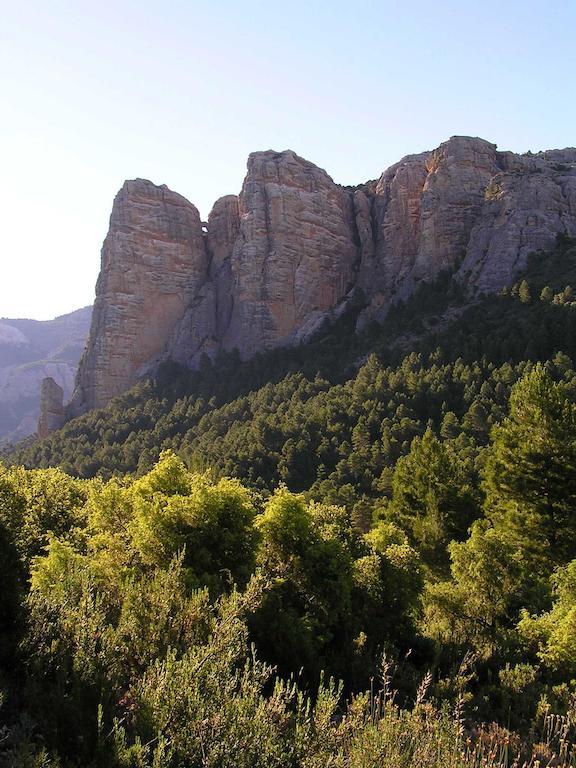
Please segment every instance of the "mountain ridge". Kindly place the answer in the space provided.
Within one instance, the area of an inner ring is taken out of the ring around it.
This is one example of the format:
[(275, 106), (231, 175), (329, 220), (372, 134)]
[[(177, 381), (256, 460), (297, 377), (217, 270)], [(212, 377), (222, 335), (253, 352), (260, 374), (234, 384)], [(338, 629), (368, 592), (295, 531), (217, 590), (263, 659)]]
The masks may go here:
[(207, 358), (237, 349), (242, 360), (262, 351), (302, 343), (324, 323), (334, 321), (359, 294), (366, 303), (358, 317), (358, 327), (381, 320), (399, 300), (411, 295), (421, 280), (429, 281), (448, 268), (471, 295), (494, 292), (514, 281), (532, 251), (552, 249), (556, 234), (576, 235), (576, 148), (521, 155), (497, 150), (497, 145), (479, 138), (454, 136), (436, 149), (407, 156), (383, 172), (378, 180), (353, 188), (337, 185), (327, 173), (291, 150), (252, 152), (241, 192), (218, 199), (205, 223), (194, 205), (177, 193), (142, 179), (126, 182), (116, 197), (103, 250), (92, 327), (68, 412), (69, 418), (103, 405), (169, 358), (194, 369)]

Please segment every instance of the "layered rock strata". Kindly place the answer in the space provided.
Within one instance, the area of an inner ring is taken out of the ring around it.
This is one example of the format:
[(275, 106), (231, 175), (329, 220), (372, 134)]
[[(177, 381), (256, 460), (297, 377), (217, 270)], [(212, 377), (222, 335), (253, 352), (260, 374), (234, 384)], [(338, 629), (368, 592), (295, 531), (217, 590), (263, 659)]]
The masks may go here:
[(559, 231), (576, 236), (576, 149), (521, 155), (498, 151), (495, 145), (478, 138), (453, 137), (435, 150), (408, 156), (384, 172), (378, 181), (352, 188), (339, 186), (321, 169), (291, 152), (260, 152), (249, 155), (248, 171), (239, 197), (229, 195), (218, 200), (204, 226), (194, 205), (167, 189), (141, 180), (126, 183), (115, 200), (108, 234), (103, 249), (92, 328), (69, 414), (104, 404), (163, 359), (171, 358), (194, 368), (205, 355), (237, 349), (242, 359), (273, 347), (298, 343), (339, 314), (356, 291), (366, 302), (358, 325), (384, 317), (398, 299), (408, 297), (420, 280), (429, 280), (446, 268), (473, 293), (495, 291), (512, 281), (532, 250), (551, 248)]
[(150, 182), (140, 179), (126, 182), (114, 200), (108, 235), (104, 242), (89, 340), (79, 367), (76, 388), (69, 410), (71, 415), (106, 404), (111, 398), (129, 388), (161, 353), (189, 307), (197, 300), (208, 277), (208, 260), (202, 224), (196, 207), (165, 186), (156, 186)]

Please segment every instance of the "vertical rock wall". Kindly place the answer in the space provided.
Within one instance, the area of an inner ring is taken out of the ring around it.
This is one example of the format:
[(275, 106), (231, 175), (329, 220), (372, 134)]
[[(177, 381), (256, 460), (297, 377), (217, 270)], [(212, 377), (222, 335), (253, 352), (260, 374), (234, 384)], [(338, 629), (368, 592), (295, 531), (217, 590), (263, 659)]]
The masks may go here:
[(51, 376), (43, 379), (41, 386), (40, 401), (40, 413), (37, 430), (37, 436), (41, 439), (47, 436), (52, 432), (61, 428), (65, 424), (64, 400), (64, 391), (55, 381)]
[(361, 291), (366, 304), (358, 325), (383, 317), (399, 298), (408, 297), (420, 280), (429, 280), (447, 268), (473, 292), (497, 290), (512, 280), (532, 250), (550, 248), (558, 231), (576, 235), (576, 149), (521, 155), (498, 151), (496, 145), (478, 138), (454, 137), (435, 150), (406, 157), (383, 173), (379, 180), (353, 189), (339, 186), (321, 169), (292, 152), (258, 152), (249, 156), (247, 174), (239, 197), (230, 195), (217, 200), (204, 229), (195, 206), (174, 192), (142, 180), (126, 182), (115, 201), (104, 247), (90, 338), (79, 371), (69, 416), (103, 404), (127, 388), (161, 359), (171, 358), (194, 368), (205, 354), (213, 358), (219, 351), (237, 349), (243, 358), (273, 347), (298, 343), (340, 312), (353, 292)]
[(202, 226), (197, 209), (183, 197), (171, 191), (165, 186), (156, 186), (145, 180), (126, 181), (114, 201), (109, 231), (103, 245), (101, 271), (98, 279), (90, 334), (85, 354), (80, 363), (75, 391), (69, 410), (71, 415), (106, 404), (111, 398), (129, 388), (155, 359), (162, 354), (168, 341), (187, 310), (196, 301), (201, 301), (200, 293), (208, 275), (208, 259)]
[(237, 348), (243, 358), (259, 351), (298, 340), (315, 328), (325, 315), (341, 301), (353, 285), (359, 253), (351, 195), (337, 186), (325, 172), (288, 150), (282, 153), (268, 152), (255, 153), (248, 159), (248, 172), (239, 201), (240, 227), (230, 259), (232, 304), (229, 322), (221, 340), (225, 349)]

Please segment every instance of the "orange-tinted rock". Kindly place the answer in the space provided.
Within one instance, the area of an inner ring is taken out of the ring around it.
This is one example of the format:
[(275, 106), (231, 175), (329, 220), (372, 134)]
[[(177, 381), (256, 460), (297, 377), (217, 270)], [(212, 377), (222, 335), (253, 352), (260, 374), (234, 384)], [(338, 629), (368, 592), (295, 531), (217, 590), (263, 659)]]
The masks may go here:
[(369, 182), (355, 189), (340, 187), (321, 169), (290, 151), (253, 153), (248, 160), (248, 171), (239, 197), (231, 195), (218, 199), (204, 228), (195, 207), (179, 195), (145, 181), (126, 182), (114, 203), (109, 232), (104, 245), (90, 340), (79, 370), (70, 414), (101, 405), (130, 386), (160, 360), (172, 359), (195, 368), (205, 354), (213, 358), (219, 351), (237, 349), (243, 358), (274, 347), (298, 343), (344, 310), (355, 291), (361, 291), (366, 303), (358, 323), (382, 318), (399, 298), (408, 297), (420, 280), (430, 280), (447, 268), (471, 291), (495, 291), (512, 281), (531, 251), (551, 246), (558, 231), (576, 235), (576, 149), (521, 155), (498, 151), (495, 145), (478, 138), (453, 137), (436, 149), (407, 157), (383, 173), (378, 182)]
[(72, 415), (91, 408), (103, 406), (113, 397), (129, 388), (163, 352), (176, 327), (206, 281), (208, 270), (208, 260), (202, 226), (197, 209), (183, 197), (162, 186), (141, 179), (126, 182), (115, 199), (108, 234), (103, 244), (101, 272), (97, 284), (91, 329), (86, 351), (79, 365), (76, 388), (69, 410)]
[(240, 230), (231, 255), (231, 284), (232, 306), (230, 322), (223, 336), (223, 346), (227, 349), (237, 348), (243, 358), (256, 352), (299, 340), (314, 330), (322, 319), (339, 304), (353, 286), (359, 252), (354, 223), (354, 213), (351, 195), (333, 182), (326, 172), (288, 150), (280, 153), (269, 151), (251, 154), (248, 163), (248, 171), (239, 200)]

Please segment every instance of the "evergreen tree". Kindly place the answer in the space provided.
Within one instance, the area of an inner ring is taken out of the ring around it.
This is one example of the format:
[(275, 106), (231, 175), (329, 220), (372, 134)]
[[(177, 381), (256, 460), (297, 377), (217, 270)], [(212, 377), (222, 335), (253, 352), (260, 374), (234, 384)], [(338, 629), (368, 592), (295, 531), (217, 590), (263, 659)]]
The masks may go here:
[(534, 556), (545, 570), (551, 571), (554, 564), (566, 562), (576, 557), (576, 408), (564, 383), (554, 383), (543, 366), (538, 365), (516, 384), (511, 393), (509, 416), (493, 430), (493, 441), (484, 472), (487, 511), (494, 525), (504, 532), (509, 539)]
[(540, 296), (540, 300), (549, 303), (552, 301), (553, 297), (553, 292), (551, 288), (547, 285), (542, 290)]
[(520, 301), (524, 304), (529, 304), (531, 300), (531, 294), (529, 285), (525, 279), (521, 281), (518, 290), (518, 294)]
[(407, 533), (411, 542), (421, 551), (424, 562), (432, 568), (445, 568), (448, 563), (447, 546), (452, 539), (462, 540), (477, 513), (474, 495), (466, 477), (463, 465), (447, 446), (436, 438), (431, 429), (427, 429), (423, 437), (414, 439), (408, 455), (399, 459), (394, 474), (392, 486), (392, 499), (387, 511), (387, 516)]

